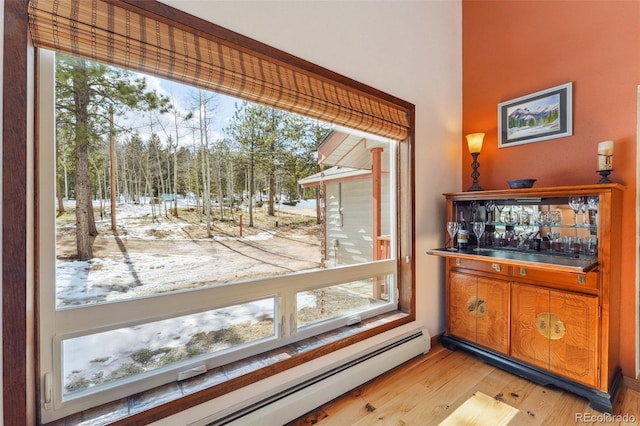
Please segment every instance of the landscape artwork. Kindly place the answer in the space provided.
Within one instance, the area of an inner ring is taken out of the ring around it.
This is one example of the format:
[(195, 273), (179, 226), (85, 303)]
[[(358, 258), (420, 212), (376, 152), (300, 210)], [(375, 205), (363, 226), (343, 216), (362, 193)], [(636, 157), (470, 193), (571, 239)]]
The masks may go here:
[(572, 88), (571, 83), (562, 85), (498, 104), (499, 138), (499, 148), (564, 137), (572, 135), (572, 111), (571, 98)]

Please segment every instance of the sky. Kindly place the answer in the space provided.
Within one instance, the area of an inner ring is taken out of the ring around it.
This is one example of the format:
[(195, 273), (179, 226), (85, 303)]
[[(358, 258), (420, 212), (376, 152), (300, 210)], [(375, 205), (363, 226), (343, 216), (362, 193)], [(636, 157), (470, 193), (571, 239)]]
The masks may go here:
[[(140, 77), (146, 80), (148, 90), (154, 90), (159, 94), (169, 97), (178, 110), (185, 113), (193, 110), (192, 103), (194, 94), (196, 94), (198, 89), (194, 87), (154, 76), (135, 72), (130, 72), (136, 77)], [(216, 102), (218, 105), (215, 111), (216, 118), (213, 127), (213, 131), (212, 140), (218, 140), (224, 137), (223, 130), (229, 123), (235, 112), (235, 103), (241, 103), (240, 99), (217, 93), (217, 97)], [(150, 135), (148, 128), (148, 117), (141, 118), (139, 114), (129, 114), (128, 119), (133, 123), (140, 121), (140, 124), (134, 124), (143, 139), (148, 139)], [(172, 114), (165, 114), (163, 118), (165, 121), (168, 129), (175, 130)], [(159, 125), (154, 131), (160, 136), (161, 140), (165, 141), (166, 137), (160, 127)]]

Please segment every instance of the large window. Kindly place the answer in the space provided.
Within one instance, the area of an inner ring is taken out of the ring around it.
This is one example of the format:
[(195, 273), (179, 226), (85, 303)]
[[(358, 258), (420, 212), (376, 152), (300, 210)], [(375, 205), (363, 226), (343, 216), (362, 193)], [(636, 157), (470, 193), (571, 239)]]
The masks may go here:
[[(177, 82), (174, 74), (124, 64), (111, 54), (112, 62), (93, 61), (59, 46), (49, 46), (35, 37), (36, 44), (60, 51), (39, 49), (38, 198), (38, 278), (41, 387), (43, 391), (42, 420), (48, 422), (88, 408), (167, 383), (393, 311), (412, 312), (412, 285), (411, 148), (407, 130), (363, 114), (360, 118), (348, 120), (339, 101), (361, 99), (339, 83), (338, 106), (330, 110), (317, 107), (317, 101), (285, 91), (270, 100), (242, 84), (243, 89)], [(385, 99), (381, 107), (368, 105), (378, 111), (394, 110), (393, 103)]]

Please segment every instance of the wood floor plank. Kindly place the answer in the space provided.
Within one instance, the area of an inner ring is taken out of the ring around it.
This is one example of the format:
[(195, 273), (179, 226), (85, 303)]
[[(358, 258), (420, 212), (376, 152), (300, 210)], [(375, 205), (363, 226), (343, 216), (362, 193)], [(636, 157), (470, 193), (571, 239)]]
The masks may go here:
[(433, 394), (421, 401), (419, 400), (415, 401), (415, 407), (402, 418), (409, 425), (438, 424), (442, 421), (469, 398), (471, 397), (478, 387), (496, 368), (481, 362), (473, 357), (464, 365), (470, 367), (465, 369), (459, 374), (439, 388), (433, 388)]
[[(328, 426), (411, 425), (420, 426), (437, 425), (478, 391), (520, 410), (510, 424), (514, 426), (563, 425), (576, 424), (576, 413), (585, 413), (597, 418), (603, 414), (590, 408), (586, 399), (552, 387), (544, 387), (484, 363), (474, 356), (463, 351), (450, 351), (437, 344), (428, 354), (413, 359), (403, 365), (324, 405), (292, 422), (287, 426), (302, 426), (313, 425)], [(614, 414), (634, 419), (630, 422), (584, 422), (589, 424), (604, 425), (616, 424), (626, 426), (640, 424), (640, 392), (624, 387), (620, 393)]]
[(620, 393), (618, 397), (618, 406), (616, 407), (615, 414), (622, 416), (634, 417), (636, 421), (640, 424), (640, 392), (627, 388), (623, 388)]
[(452, 411), (451, 406), (461, 395), (466, 393), (471, 394), (470, 390), (476, 386), (480, 381), (495, 369), (482, 363), (477, 359), (468, 357), (456, 351), (440, 362), (440, 368), (434, 369), (432, 374), (423, 382), (413, 386), (390, 401), (380, 406), (376, 406), (376, 411), (368, 415), (355, 425), (366, 425), (381, 422), (380, 424), (400, 424), (415, 425), (432, 424), (437, 419), (442, 420)]
[(519, 425), (537, 425), (541, 423), (545, 417), (559, 401), (563, 394), (562, 392), (556, 389), (542, 387), (530, 381), (497, 368), (494, 372), (479, 384), (478, 390), (485, 393), (518, 409), (519, 412), (512, 423)]
[(353, 424), (369, 414), (378, 406), (404, 392), (413, 385), (434, 373), (429, 370), (437, 370), (443, 359), (452, 355), (451, 351), (445, 349), (440, 344), (424, 355), (417, 357), (405, 363), (400, 367), (382, 375), (371, 382), (366, 383), (352, 391), (347, 393), (342, 397), (330, 402), (288, 425), (289, 426), (302, 426), (321, 423), (324, 426), (341, 426)]
[(460, 406), (440, 423), (440, 426), (454, 426), (465, 425), (488, 426), (507, 426), (518, 410), (490, 396), (478, 391), (477, 391)]

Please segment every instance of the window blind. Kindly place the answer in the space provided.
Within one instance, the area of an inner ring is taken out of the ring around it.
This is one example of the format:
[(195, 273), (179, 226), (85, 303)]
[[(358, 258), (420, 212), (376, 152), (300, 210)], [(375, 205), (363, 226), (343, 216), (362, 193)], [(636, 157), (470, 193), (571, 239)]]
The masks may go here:
[[(136, 7), (134, 3), (115, 0), (29, 0), (28, 7), (30, 31), (35, 46), (77, 55), (89, 59), (173, 80), (259, 103), (396, 140), (405, 140), (409, 133), (409, 109), (398, 104), (334, 80), (320, 74), (289, 64), (284, 60), (266, 55), (242, 45), (193, 28), (186, 24), (173, 21)], [(280, 55), (285, 59), (287, 54)]]

